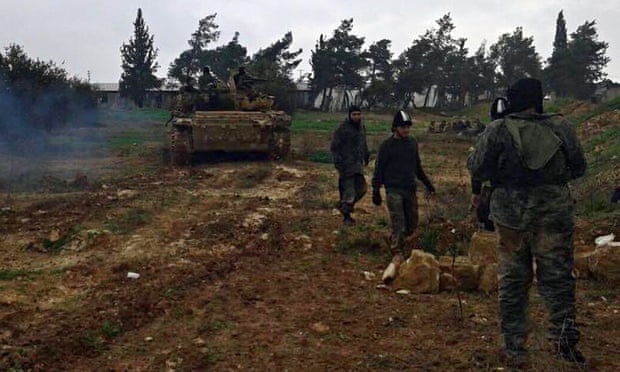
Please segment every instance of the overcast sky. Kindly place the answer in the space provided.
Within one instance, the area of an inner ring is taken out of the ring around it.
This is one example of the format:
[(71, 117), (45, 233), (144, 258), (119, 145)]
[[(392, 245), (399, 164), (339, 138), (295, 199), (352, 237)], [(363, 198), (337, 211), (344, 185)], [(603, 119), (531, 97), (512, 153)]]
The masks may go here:
[(496, 42), (501, 34), (513, 32), (517, 26), (522, 26), (525, 36), (533, 36), (536, 49), (544, 61), (551, 55), (557, 15), (563, 9), (569, 35), (586, 21), (597, 20), (598, 39), (609, 43), (607, 54), (611, 59), (605, 71), (612, 80), (620, 82), (620, 6), (617, 0), (584, 1), (528, 0), (511, 1), (501, 0), (473, 0), (465, 1), (433, 0), (429, 1), (409, 0), (250, 0), (106, 0), (0, 0), (0, 45), (3, 49), (13, 43), (23, 46), (28, 56), (46, 61), (53, 61), (64, 68), (69, 74), (85, 79), (90, 75), (91, 82), (118, 82), (121, 72), (119, 47), (133, 35), (133, 22), (138, 8), (142, 8), (143, 16), (158, 49), (159, 77), (165, 77), (170, 63), (188, 46), (187, 41), (198, 26), (198, 21), (207, 15), (217, 13), (215, 21), (220, 27), (220, 40), (211, 47), (229, 42), (237, 30), (240, 34), (239, 42), (248, 49), (250, 55), (280, 39), (288, 30), (293, 32), (292, 50), (303, 48), (302, 62), (296, 74), (310, 72), (310, 53), (321, 33), (330, 36), (343, 19), (353, 18), (353, 34), (365, 37), (365, 47), (384, 38), (392, 41), (391, 51), (397, 56), (425, 31), (436, 26), (435, 21), (445, 14), (450, 13), (455, 26), (453, 37), (465, 37), (471, 55), (485, 39), (488, 46)]

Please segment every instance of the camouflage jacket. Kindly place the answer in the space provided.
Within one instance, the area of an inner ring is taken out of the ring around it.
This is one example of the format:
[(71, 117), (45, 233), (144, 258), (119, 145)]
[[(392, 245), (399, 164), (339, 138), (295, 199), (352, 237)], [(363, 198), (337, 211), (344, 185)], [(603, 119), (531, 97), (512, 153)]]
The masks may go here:
[(356, 124), (347, 119), (337, 128), (333, 135), (330, 148), (334, 164), (340, 175), (344, 177), (356, 174), (363, 174), (364, 165), (368, 163), (369, 154), (364, 126), (360, 123)]
[[(586, 169), (586, 160), (572, 125), (559, 115), (544, 115), (517, 113), (495, 121), (490, 124), (480, 137), (474, 151), (468, 159), (468, 165), (472, 178), (472, 192), (477, 195), (480, 191), (479, 186), (481, 182), (490, 181), (494, 190), (491, 196), (491, 218), (495, 222), (508, 227), (521, 230), (535, 229), (541, 223), (547, 228), (561, 230), (572, 226), (573, 206), (567, 185), (568, 181), (582, 176)], [(515, 137), (515, 128), (527, 127), (544, 130), (542, 135), (526, 137), (530, 143), (521, 142), (519, 136)], [(541, 149), (547, 153), (538, 154), (534, 161), (528, 159), (522, 146), (532, 149)], [(557, 141), (557, 146), (551, 152), (547, 149)], [(536, 128), (532, 124), (540, 126)]]

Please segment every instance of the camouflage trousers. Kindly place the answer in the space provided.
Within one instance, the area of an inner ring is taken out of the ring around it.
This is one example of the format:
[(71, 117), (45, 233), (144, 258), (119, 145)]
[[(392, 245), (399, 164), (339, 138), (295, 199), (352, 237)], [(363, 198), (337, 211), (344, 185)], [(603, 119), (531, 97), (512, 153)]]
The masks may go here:
[(563, 232), (545, 232), (540, 228), (534, 232), (516, 230), (500, 225), (496, 225), (498, 240), (498, 268), (500, 323), (502, 340), (507, 353), (523, 350), (529, 329), (528, 308), (529, 292), (533, 279), (533, 262), (536, 262), (536, 274), (538, 290), (549, 313), (550, 327), (548, 337), (570, 345), (575, 345), (579, 338), (579, 332), (575, 325), (575, 279), (572, 273), (574, 260), (573, 255), (573, 235), (572, 228)]
[(340, 176), (338, 182), (340, 199), (339, 204), (339, 210), (344, 214), (349, 214), (353, 212), (355, 203), (361, 199), (367, 193), (367, 186), (365, 178), (362, 174), (355, 174), (350, 176)]
[(409, 256), (404, 250), (404, 242), (405, 238), (411, 235), (417, 227), (418, 223), (418, 206), (416, 193), (414, 188), (402, 189), (404, 188), (386, 188), (386, 199), (390, 217), (392, 234), (390, 238), (390, 248), (394, 251), (401, 253), (405, 258)]

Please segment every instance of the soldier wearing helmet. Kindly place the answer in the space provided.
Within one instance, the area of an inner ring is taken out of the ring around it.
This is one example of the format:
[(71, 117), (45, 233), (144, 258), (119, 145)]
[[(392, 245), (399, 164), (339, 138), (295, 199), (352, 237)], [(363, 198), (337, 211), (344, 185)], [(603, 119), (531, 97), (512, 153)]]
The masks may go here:
[(373, 204), (379, 206), (382, 202), (380, 191), (381, 186), (385, 186), (387, 204), (390, 215), (392, 233), (390, 240), (391, 250), (404, 255), (405, 259), (408, 255), (404, 246), (404, 239), (408, 236), (412, 235), (418, 224), (418, 206), (416, 192), (416, 179), (423, 183), (428, 193), (434, 193), (435, 189), (430, 180), (424, 172), (420, 158), (416, 139), (410, 135), (411, 119), (408, 113), (401, 110), (395, 114), (392, 124), (392, 135), (381, 144), (378, 152), (372, 184), (373, 190)]

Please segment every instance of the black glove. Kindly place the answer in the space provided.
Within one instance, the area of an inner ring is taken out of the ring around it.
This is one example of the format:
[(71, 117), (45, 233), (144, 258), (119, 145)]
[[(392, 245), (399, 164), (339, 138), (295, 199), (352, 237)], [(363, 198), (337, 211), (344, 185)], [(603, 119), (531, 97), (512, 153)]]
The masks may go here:
[(377, 206), (380, 206), (382, 202), (381, 194), (379, 189), (374, 189), (373, 191), (372, 200), (373, 204)]
[(429, 183), (426, 187), (428, 193), (434, 194), (435, 193), (435, 189), (433, 185)]

